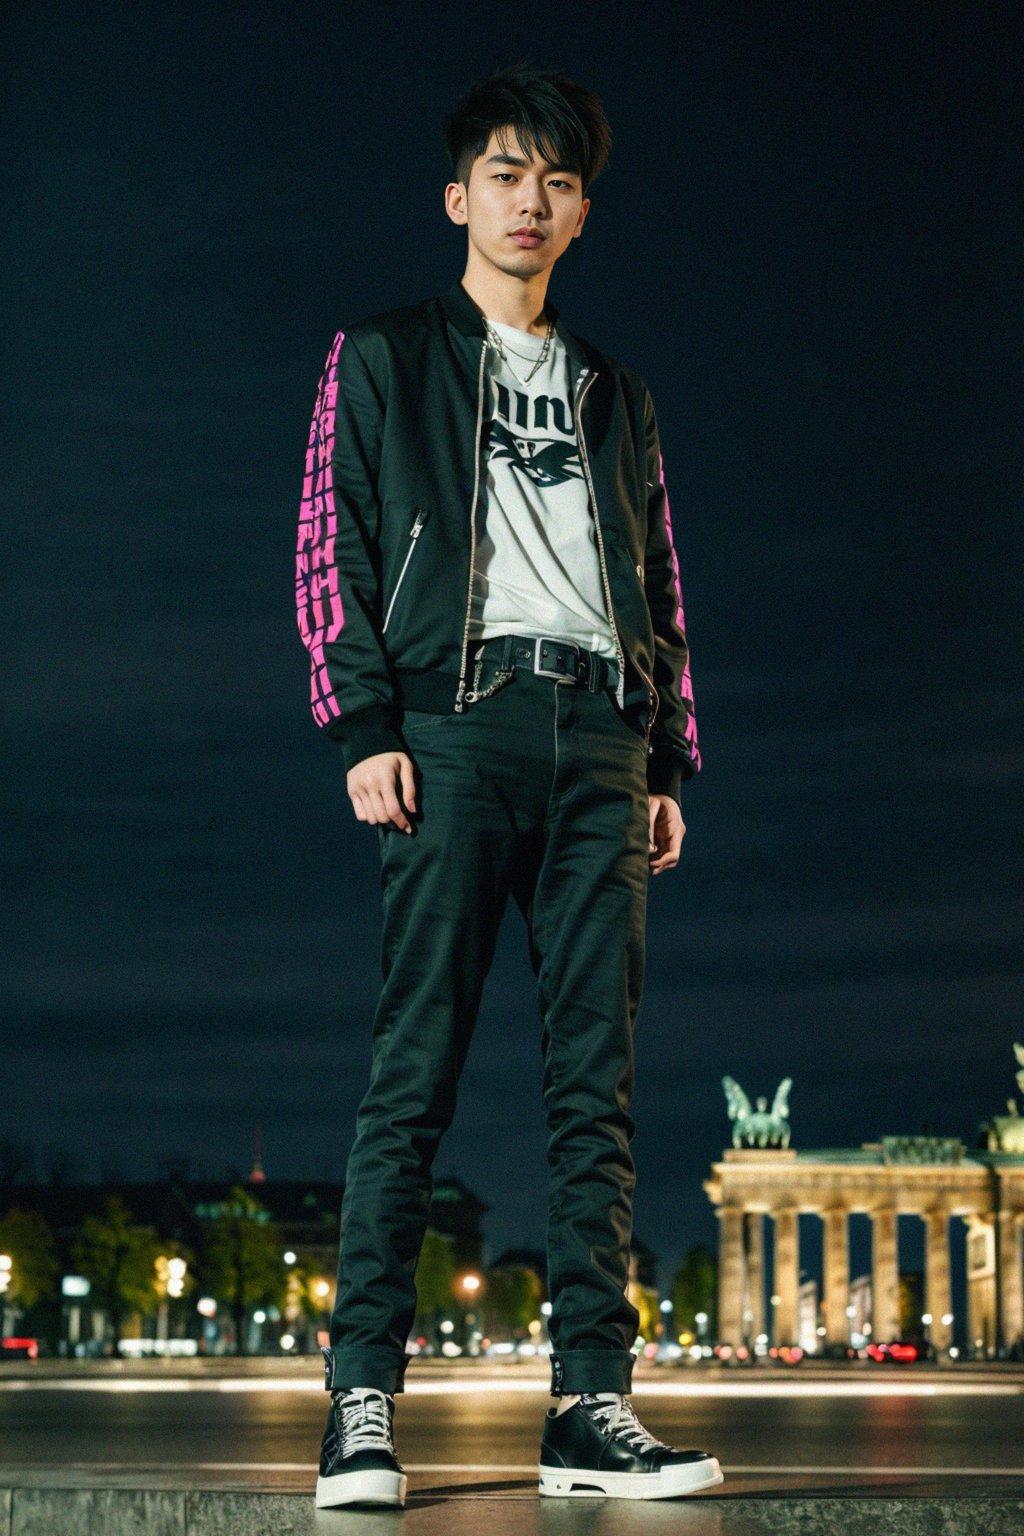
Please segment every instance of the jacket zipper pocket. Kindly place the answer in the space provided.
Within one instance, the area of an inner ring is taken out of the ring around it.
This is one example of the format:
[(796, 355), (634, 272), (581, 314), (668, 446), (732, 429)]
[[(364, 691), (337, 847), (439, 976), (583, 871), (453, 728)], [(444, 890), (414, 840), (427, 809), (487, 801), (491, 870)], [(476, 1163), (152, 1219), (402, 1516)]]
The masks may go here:
[(417, 515), (409, 535), (410, 541), (407, 553), (389, 603), (383, 626), (382, 633), (386, 632), (397, 596), (403, 581), (411, 559), (416, 546), (416, 542), (429, 513), (429, 509), (417, 509)]
[[(639, 672), (649, 690), (651, 706), (646, 732), (648, 755), (653, 751), (650, 745), (651, 733), (655, 718), (659, 709), (660, 701), (652, 680), (648, 678), (641, 668), (636, 664)], [(641, 592), (645, 605), (647, 604), (645, 574), (643, 565), (638, 563), (635, 567), (639, 582)]]

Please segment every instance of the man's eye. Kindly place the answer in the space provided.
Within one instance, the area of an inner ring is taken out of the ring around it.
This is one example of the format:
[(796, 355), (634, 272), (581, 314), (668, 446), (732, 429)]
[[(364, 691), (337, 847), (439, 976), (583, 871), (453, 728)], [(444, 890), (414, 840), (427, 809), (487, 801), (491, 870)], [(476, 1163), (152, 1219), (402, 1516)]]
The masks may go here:
[[(556, 178), (551, 180), (550, 184), (568, 187), (568, 183), (562, 179)], [(513, 174), (508, 172), (504, 173), (495, 173), (495, 179), (500, 179), (503, 177), (507, 176), (514, 180)]]

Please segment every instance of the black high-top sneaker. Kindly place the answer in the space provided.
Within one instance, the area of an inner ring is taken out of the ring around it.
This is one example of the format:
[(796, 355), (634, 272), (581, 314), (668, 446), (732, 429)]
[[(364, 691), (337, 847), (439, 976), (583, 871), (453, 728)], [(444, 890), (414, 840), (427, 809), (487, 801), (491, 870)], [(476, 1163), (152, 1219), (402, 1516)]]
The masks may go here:
[(553, 1405), (547, 1411), (542, 1438), (539, 1469), (541, 1495), (654, 1499), (686, 1495), (721, 1483), (725, 1480), (717, 1458), (701, 1450), (676, 1450), (653, 1436), (643, 1427), (626, 1395), (615, 1393), (586, 1393), (570, 1408), (559, 1414)]
[(323, 1439), (315, 1498), (316, 1507), (330, 1507), (349, 1504), (404, 1505), (407, 1485), (407, 1477), (396, 1455), (393, 1438), (394, 1398), (375, 1387), (333, 1390)]

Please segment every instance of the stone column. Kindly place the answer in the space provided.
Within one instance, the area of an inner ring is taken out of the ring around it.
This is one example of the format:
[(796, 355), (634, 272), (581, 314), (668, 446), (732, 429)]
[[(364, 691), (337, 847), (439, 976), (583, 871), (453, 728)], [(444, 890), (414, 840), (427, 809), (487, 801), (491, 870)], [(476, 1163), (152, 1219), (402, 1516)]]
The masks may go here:
[(983, 1358), (991, 1356), (996, 1338), (995, 1315), (995, 1223), (992, 1213), (974, 1210), (967, 1217), (967, 1336), (970, 1347), (977, 1348)]
[(943, 1323), (942, 1318), (951, 1312), (950, 1265), (948, 1226), (948, 1212), (942, 1209), (930, 1209), (924, 1213), (926, 1228), (926, 1311), (933, 1317), (928, 1334), (937, 1351), (948, 1350), (951, 1338), (951, 1325)]
[(722, 1204), (717, 1211), (719, 1223), (718, 1325), (719, 1342), (731, 1344), (734, 1348), (743, 1342), (743, 1210), (739, 1205)]
[(745, 1212), (744, 1222), (745, 1232), (747, 1290), (747, 1307), (751, 1313), (749, 1324), (749, 1341), (752, 1345), (759, 1335), (765, 1332), (764, 1265), (762, 1213), (758, 1211)]
[(884, 1343), (899, 1337), (900, 1330), (898, 1235), (898, 1212), (892, 1207), (882, 1207), (871, 1212), (872, 1230), (872, 1278), (871, 1337), (873, 1342)]
[(1008, 1350), (1024, 1333), (1024, 1272), (1022, 1268), (1021, 1236), (1024, 1214), (1009, 1208), (1000, 1211), (998, 1240), (1000, 1245), (999, 1259), (1003, 1345)]
[(823, 1253), (825, 1346), (846, 1346), (849, 1341), (849, 1320), (846, 1314), (849, 1298), (849, 1271), (847, 1211), (844, 1207), (832, 1207), (822, 1212), (824, 1225)]
[(774, 1308), (774, 1329), (772, 1342), (776, 1345), (792, 1345), (798, 1342), (799, 1241), (798, 1228), (798, 1213), (796, 1207), (787, 1207), (774, 1211), (775, 1237), (773, 1291), (779, 1298), (779, 1303)]

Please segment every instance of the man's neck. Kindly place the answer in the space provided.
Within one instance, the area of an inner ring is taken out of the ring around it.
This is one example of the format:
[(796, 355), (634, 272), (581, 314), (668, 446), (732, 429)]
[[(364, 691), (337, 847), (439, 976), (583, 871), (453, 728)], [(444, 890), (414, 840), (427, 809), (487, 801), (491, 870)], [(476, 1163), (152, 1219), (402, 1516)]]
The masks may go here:
[(549, 321), (544, 309), (549, 272), (540, 273), (533, 279), (519, 279), (494, 270), (479, 271), (470, 262), (460, 280), (463, 286), (484, 317), (490, 320), (541, 336), (546, 335)]

